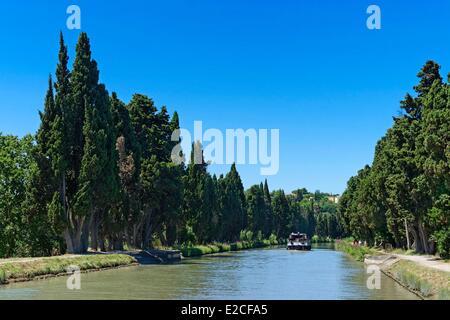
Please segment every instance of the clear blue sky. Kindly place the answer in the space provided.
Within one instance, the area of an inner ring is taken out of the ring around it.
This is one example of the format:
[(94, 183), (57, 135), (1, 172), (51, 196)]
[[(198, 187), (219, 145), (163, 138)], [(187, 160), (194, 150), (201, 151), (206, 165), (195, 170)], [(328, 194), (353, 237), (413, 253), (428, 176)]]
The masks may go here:
[[(79, 32), (66, 29), (66, 8), (71, 4), (80, 5), (82, 12), (82, 30), (90, 35), (94, 57), (99, 63), (101, 78), (109, 90), (118, 92), (119, 97), (127, 102), (135, 91), (151, 96), (158, 106), (167, 105), (169, 111), (178, 110), (183, 128), (192, 128), (194, 120), (202, 120), (205, 128), (280, 128), (280, 172), (268, 179), (271, 189), (283, 188), (288, 192), (298, 187), (340, 193), (344, 190), (347, 179), (363, 166), (372, 161), (375, 144), (389, 126), (399, 110), (399, 101), (416, 82), (415, 74), (427, 59), (434, 59), (442, 65), (443, 76), (450, 70), (450, 2), (439, 0), (417, 1), (398, 0), (350, 1), (266, 1), (250, 0), (106, 1), (52, 0), (27, 2), (7, 0), (0, 2), (0, 132), (21, 135), (35, 132), (39, 124), (38, 110), (42, 108), (48, 73), (54, 73), (57, 57), (59, 31), (63, 30), (73, 58), (75, 42)], [(366, 8), (373, 3), (379, 5), (382, 11), (382, 30), (371, 31), (366, 28)], [(246, 187), (265, 179), (259, 173), (259, 166), (238, 166)], [(210, 169), (214, 172), (224, 172), (227, 168), (219, 166)]]

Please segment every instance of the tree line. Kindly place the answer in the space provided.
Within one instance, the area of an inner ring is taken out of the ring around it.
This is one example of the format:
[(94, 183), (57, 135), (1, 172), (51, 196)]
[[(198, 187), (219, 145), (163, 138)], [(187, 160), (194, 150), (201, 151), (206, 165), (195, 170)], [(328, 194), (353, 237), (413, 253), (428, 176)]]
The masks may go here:
[(415, 95), (407, 94), (400, 104), (402, 113), (393, 119), (393, 125), (377, 144), (372, 165), (365, 167), (348, 181), (347, 188), (340, 201), (340, 221), (346, 233), (371, 244), (381, 245), (389, 243), (398, 248), (412, 248), (421, 253), (438, 253), (444, 257), (450, 257), (450, 89), (450, 85), (442, 80), (440, 73), (440, 66), (433, 61), (428, 61), (418, 73), (419, 83), (414, 87)]
[(57, 67), (54, 80), (50, 75), (39, 128), (36, 134), (23, 137), (0, 135), (0, 257), (23, 256), (40, 256), (66, 253), (85, 253), (88, 249), (105, 251), (129, 248), (147, 248), (157, 245), (171, 246), (190, 243), (231, 242), (245, 238), (264, 239), (269, 237), (286, 238), (291, 231), (304, 231), (308, 233), (334, 237), (338, 232), (336, 205), (327, 200), (326, 194), (318, 192), (312, 194), (301, 188), (288, 196), (281, 190), (270, 192), (267, 181), (245, 190), (235, 164), (226, 175), (211, 175), (208, 171), (208, 164), (203, 158), (202, 146), (198, 142), (193, 144), (190, 161), (177, 164), (172, 160), (172, 151), (179, 141), (171, 141), (172, 133), (179, 128), (179, 115), (175, 112), (171, 117), (165, 106), (158, 109), (150, 98), (141, 94), (134, 94), (128, 104), (120, 100), (115, 92), (109, 95), (104, 84), (100, 83), (97, 62), (92, 58), (90, 42), (86, 33), (81, 33), (77, 42), (75, 59), (70, 70), (68, 49), (61, 33)]

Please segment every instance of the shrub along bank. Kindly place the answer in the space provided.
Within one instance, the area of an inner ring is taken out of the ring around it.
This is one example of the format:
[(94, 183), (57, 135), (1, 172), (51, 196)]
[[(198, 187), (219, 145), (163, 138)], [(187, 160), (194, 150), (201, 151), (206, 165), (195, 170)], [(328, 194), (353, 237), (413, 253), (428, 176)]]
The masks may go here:
[(351, 237), (347, 239), (341, 240), (335, 242), (335, 248), (340, 251), (342, 251), (348, 254), (358, 261), (363, 262), (366, 256), (374, 254), (376, 254), (376, 250), (366, 246), (354, 245), (353, 245)]
[(182, 253), (184, 257), (191, 257), (204, 255), (217, 253), (243, 250), (257, 248), (262, 248), (277, 245), (281, 243), (277, 240), (272, 238), (260, 241), (241, 241), (229, 244), (223, 243), (214, 243), (206, 245), (185, 245), (178, 248)]

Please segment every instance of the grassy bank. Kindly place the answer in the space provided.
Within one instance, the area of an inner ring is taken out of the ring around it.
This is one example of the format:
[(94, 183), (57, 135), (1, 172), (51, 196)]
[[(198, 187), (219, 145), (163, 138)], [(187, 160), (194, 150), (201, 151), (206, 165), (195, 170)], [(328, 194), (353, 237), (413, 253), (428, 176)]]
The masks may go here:
[(192, 257), (223, 252), (236, 251), (257, 248), (261, 248), (278, 245), (280, 243), (276, 240), (272, 239), (273, 240), (251, 241), (241, 241), (229, 244), (223, 243), (214, 243), (206, 245), (194, 245), (182, 246), (178, 248), (182, 253), (184, 257)]
[(11, 282), (32, 280), (37, 277), (54, 276), (67, 273), (66, 268), (71, 265), (78, 266), (81, 271), (104, 269), (135, 264), (136, 260), (130, 256), (122, 254), (100, 254), (98, 255), (66, 256), (51, 257), (9, 262), (0, 264), (0, 284), (3, 284)]
[(435, 299), (450, 300), (450, 276), (448, 273), (421, 266), (411, 261), (401, 260), (383, 270), (383, 271), (413, 292), (425, 299)]
[(345, 240), (340, 240), (335, 242), (335, 247), (337, 250), (342, 251), (348, 254), (354, 258), (355, 260), (363, 262), (366, 256), (376, 254), (376, 250), (365, 246), (353, 245), (352, 241), (347, 239), (343, 239)]
[[(399, 283), (412, 292), (424, 299), (435, 299), (450, 300), (450, 274), (446, 272), (420, 265), (416, 262), (397, 258), (399, 260), (391, 264), (388, 262), (380, 264), (381, 270), (387, 275)], [(390, 253), (382, 253), (376, 249), (364, 246), (353, 245), (352, 239), (345, 239), (334, 242), (336, 249), (344, 252), (350, 255), (356, 260), (363, 262), (367, 256), (384, 256), (388, 257)], [(409, 254), (413, 254), (413, 251), (402, 251), (398, 250), (394, 253)]]

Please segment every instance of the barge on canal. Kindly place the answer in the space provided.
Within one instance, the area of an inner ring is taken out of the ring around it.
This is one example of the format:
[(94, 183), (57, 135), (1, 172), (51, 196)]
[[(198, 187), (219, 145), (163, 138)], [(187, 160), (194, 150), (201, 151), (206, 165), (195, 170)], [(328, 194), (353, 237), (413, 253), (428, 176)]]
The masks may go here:
[(288, 240), (287, 249), (290, 250), (304, 250), (308, 251), (311, 250), (311, 243), (306, 234), (302, 233), (291, 233)]

